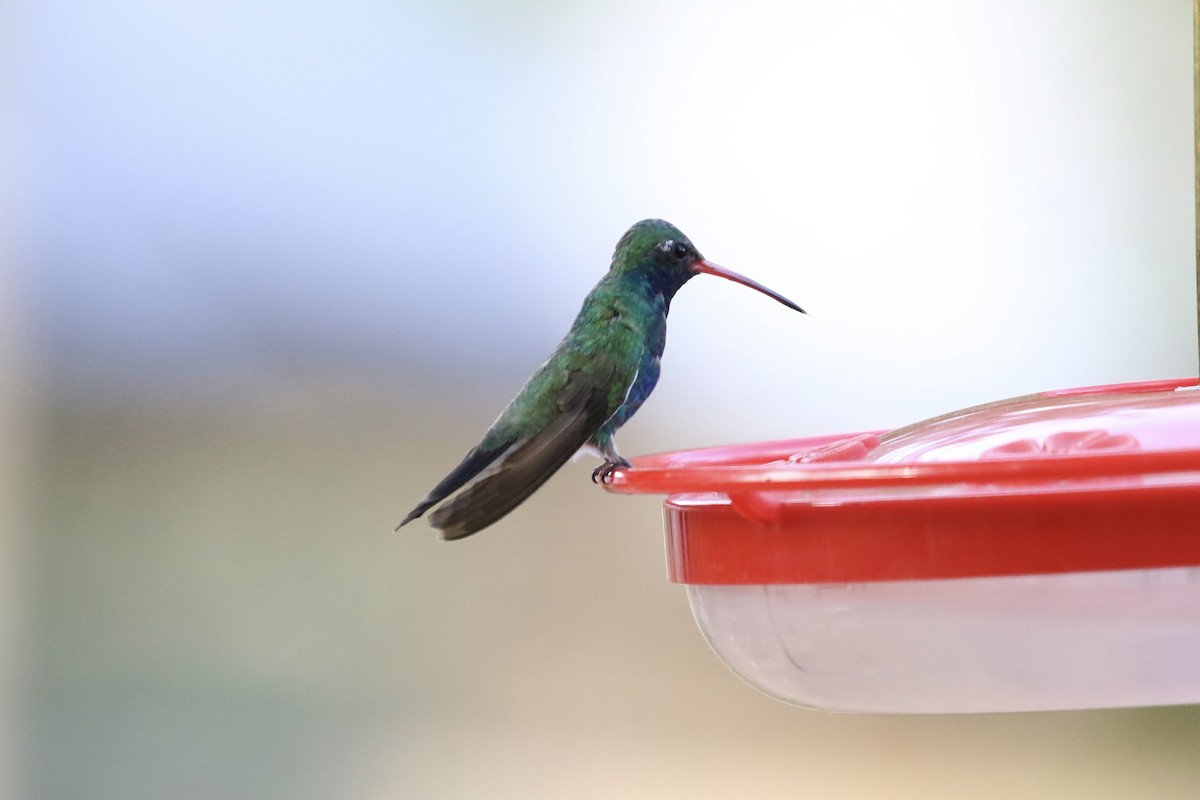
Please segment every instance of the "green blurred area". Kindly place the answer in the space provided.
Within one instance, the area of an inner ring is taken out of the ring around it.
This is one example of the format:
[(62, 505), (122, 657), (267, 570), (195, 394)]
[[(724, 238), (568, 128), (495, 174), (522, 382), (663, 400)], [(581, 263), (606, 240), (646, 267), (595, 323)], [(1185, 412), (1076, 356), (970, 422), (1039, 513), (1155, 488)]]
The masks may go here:
[(25, 775), (29, 798), (263, 798), (964, 797), (1192, 798), (1200, 781), (1200, 708), (951, 717), (850, 716), (795, 709), (769, 699), (740, 682), (710, 653), (690, 615), (682, 589), (665, 581), (658, 499), (607, 495), (589, 483), (589, 464), (572, 464), (507, 520), (471, 539), (448, 545), (417, 525), (392, 533), (394, 522), (490, 419), (465, 407), (407, 406), (403, 396), (328, 384), (291, 390), (239, 408), (96, 407), (82, 398), (52, 397), (32, 408), (31, 522), (24, 548), (27, 573)]

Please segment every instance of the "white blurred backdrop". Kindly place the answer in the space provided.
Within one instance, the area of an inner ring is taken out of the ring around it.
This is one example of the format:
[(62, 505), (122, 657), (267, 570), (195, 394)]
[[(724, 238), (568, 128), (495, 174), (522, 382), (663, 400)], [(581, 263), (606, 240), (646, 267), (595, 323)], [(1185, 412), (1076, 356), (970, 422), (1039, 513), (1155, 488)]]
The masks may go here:
[(15, 4), (16, 108), (21, 118), (21, 243), (30, 268), (39, 336), (56, 375), (123, 395), (240, 366), (255, 372), (289, 363), (370, 361), (383, 372), (405, 369), (508, 389), (555, 345), (628, 224), (655, 215), (680, 224), (709, 257), (760, 279), (810, 309), (801, 320), (740, 289), (699, 280), (678, 298), (662, 394), (647, 409), (651, 427), (677, 418), (715, 429), (717, 438), (769, 437), (904, 423), (932, 412), (1031, 390), (1195, 372), (1190, 14), (1187, 3), (1002, 2), (651, 4), (432, 4), (151, 3), (131, 2)]
[(691, 623), (681, 591), (663, 579), (657, 499), (604, 496), (586, 481), (591, 465), (573, 465), (497, 528), (454, 547), (393, 523), (460, 457), (563, 334), (627, 225), (651, 215), (676, 222), (709, 258), (760, 280), (808, 309), (804, 318), (728, 282), (698, 278), (676, 298), (660, 387), (619, 439), (625, 454), (895, 426), (956, 408), (1041, 389), (1196, 375), (1191, 6), (1184, 0), (737, 2), (349, 2), (337, 4), (17, 0), (5, 6), (4, 195), (0, 398), (6, 533), (2, 630), (13, 632), (0, 679), (15, 704), (0, 764), (16, 797), (348, 797), (978, 796), (1190, 797), (1200, 777), (1194, 709), (946, 719), (843, 718), (789, 709), (753, 694), (715, 664)]

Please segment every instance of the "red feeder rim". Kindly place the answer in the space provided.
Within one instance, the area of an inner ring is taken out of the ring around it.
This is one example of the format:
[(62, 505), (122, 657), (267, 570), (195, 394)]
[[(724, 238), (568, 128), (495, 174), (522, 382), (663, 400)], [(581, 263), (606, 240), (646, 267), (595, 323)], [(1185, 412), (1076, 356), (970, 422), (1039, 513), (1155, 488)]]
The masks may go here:
[(633, 468), (616, 471), (606, 488), (612, 492), (666, 494), (665, 515), (669, 576), (675, 582), (710, 584), (818, 583), (974, 577), (1200, 565), (1200, 398), (1196, 378), (1068, 389), (990, 403), (891, 431), (826, 436), (659, 454), (633, 459)]

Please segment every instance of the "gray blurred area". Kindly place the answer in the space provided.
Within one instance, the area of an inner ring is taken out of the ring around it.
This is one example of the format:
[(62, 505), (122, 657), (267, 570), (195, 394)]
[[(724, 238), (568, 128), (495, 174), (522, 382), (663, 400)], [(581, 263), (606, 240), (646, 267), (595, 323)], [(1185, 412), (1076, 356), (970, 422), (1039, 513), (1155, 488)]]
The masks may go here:
[(1043, 388), (1196, 374), (1189, 3), (910, 3), (682, 5), (395, 4), (77, 3), (9, 3), (3, 183), (0, 270), (0, 797), (50, 800), (483, 798), (966, 797), (1193, 798), (1200, 783), (1200, 713), (1195, 707), (970, 717), (852, 717), (791, 708), (759, 694), (728, 672), (704, 644), (680, 588), (666, 581), (659, 498), (608, 495), (589, 483), (590, 462), (572, 463), (505, 521), (462, 543), (440, 543), (424, 525), (391, 528), (471, 445), (563, 333), (626, 225), (651, 214), (677, 221), (709, 257), (770, 284), (813, 312), (798, 321), (751, 292), (694, 281), (678, 296), (660, 389), (619, 437), (625, 454), (898, 425), (956, 407)]

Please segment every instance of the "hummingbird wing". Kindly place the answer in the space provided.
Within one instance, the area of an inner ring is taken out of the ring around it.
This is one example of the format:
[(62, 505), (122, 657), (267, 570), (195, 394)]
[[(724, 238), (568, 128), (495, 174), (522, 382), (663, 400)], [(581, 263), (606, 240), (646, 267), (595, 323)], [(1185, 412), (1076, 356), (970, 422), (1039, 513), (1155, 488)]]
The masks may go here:
[[(499, 463), (484, 476), (430, 515), (430, 525), (439, 529), (446, 540), (460, 539), (487, 527), (514, 509), (578, 452), (613, 414), (632, 384), (634, 376), (620, 376), (615, 360), (606, 364), (591, 360), (587, 369), (568, 370), (565, 379), (555, 397), (557, 410), (548, 423), (530, 435), (513, 441), (503, 449)], [(475, 469), (471, 477), (483, 471), (472, 464), (474, 450), (444, 483), (466, 469)], [(492, 455), (488, 462), (496, 461), (496, 455)], [(457, 483), (461, 487), (469, 477)]]
[(396, 530), (422, 515), (429, 509), (469, 482), (500, 457), (515, 442), (515, 437), (493, 441), (491, 436), (485, 436), (484, 440), (467, 454), (461, 463), (430, 491), (422, 501), (396, 526)]

